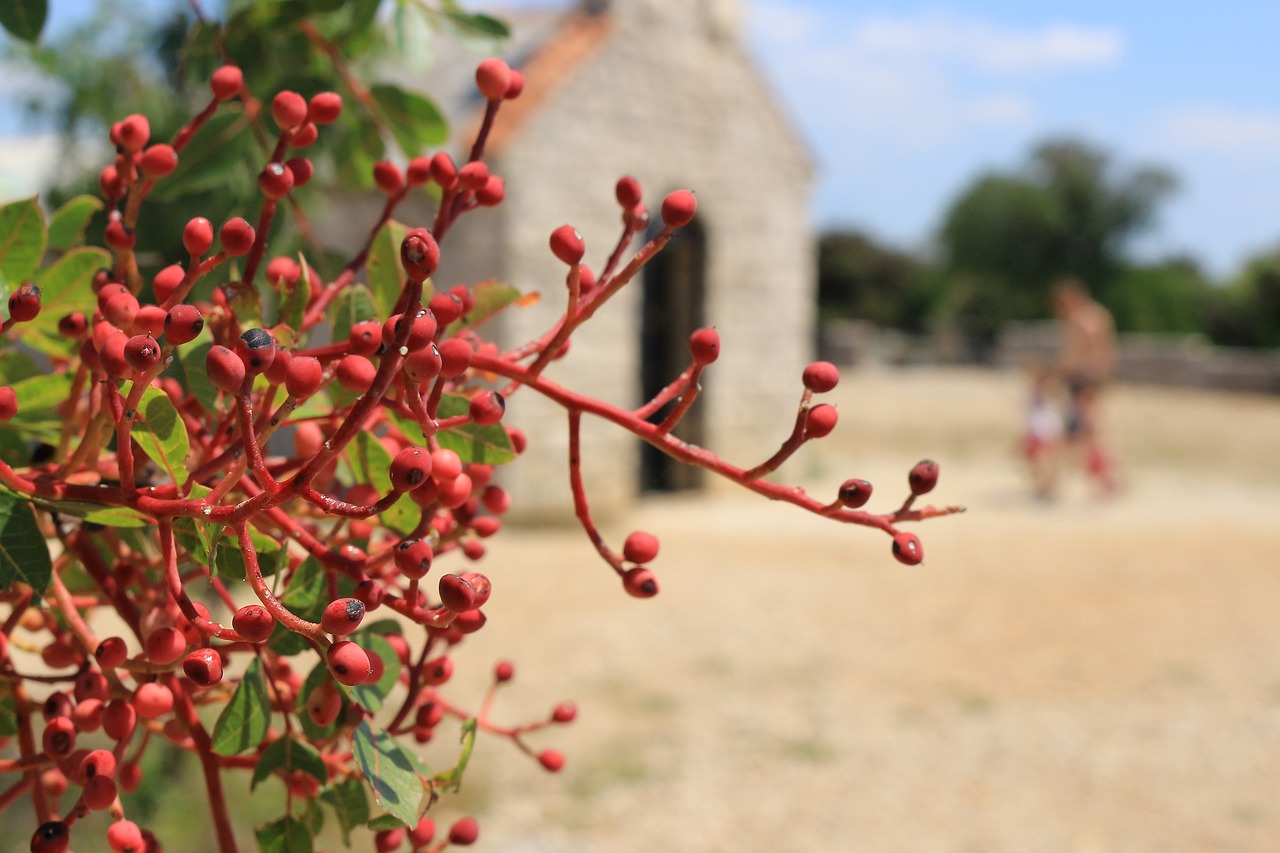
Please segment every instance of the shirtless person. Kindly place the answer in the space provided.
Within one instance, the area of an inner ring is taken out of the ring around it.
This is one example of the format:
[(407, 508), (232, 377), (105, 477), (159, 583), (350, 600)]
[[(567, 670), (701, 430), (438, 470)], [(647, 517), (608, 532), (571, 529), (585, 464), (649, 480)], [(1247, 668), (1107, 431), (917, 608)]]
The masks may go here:
[(1052, 290), (1053, 308), (1062, 325), (1062, 341), (1057, 363), (1057, 372), (1070, 394), (1065, 426), (1066, 443), (1083, 454), (1087, 471), (1096, 478), (1106, 493), (1115, 491), (1114, 462), (1100, 437), (1099, 399), (1101, 392), (1113, 369), (1116, 356), (1114, 320), (1108, 310), (1093, 299), (1077, 279), (1062, 279)]

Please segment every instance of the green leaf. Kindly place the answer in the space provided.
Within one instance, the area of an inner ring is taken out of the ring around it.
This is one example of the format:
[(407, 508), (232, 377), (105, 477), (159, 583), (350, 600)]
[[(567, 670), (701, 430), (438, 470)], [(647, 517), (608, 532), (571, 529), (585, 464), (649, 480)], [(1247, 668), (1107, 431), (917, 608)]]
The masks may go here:
[[(210, 563), (220, 577), (232, 581), (244, 581), (246, 577), (246, 567), (243, 554), (237, 542), (222, 543), (218, 539), (209, 550), (212, 557)], [(268, 577), (277, 573), (288, 553), (280, 543), (256, 529), (250, 531), (250, 538), (259, 562), (259, 567), (264, 577)]]
[(225, 103), (219, 108), (219, 112), (210, 118), (181, 153), (176, 169), (162, 181), (157, 183), (151, 195), (153, 199), (171, 201), (188, 195), (225, 187), (229, 181), (229, 173), (247, 170), (246, 159), (252, 151), (252, 135), (240, 132), (249, 125), (238, 103)]
[(370, 810), (365, 786), (357, 779), (346, 779), (321, 792), (321, 800), (331, 807), (338, 821), (343, 837), (345, 846), (350, 846), (350, 831), (368, 822), (370, 818)]
[[(390, 453), (374, 435), (361, 431), (349, 447), (347, 453), (355, 473), (356, 481), (373, 484), (378, 489), (390, 488), (389, 470), (392, 460)], [(379, 517), (383, 525), (402, 535), (406, 535), (415, 529), (421, 517), (421, 510), (411, 500), (401, 499), (382, 512)]]
[(384, 673), (377, 683), (372, 685), (365, 684), (349, 687), (349, 694), (352, 700), (371, 713), (375, 713), (381, 708), (385, 698), (398, 682), (401, 665), (395, 650), (385, 638), (379, 635), (360, 631), (351, 638), (367, 651), (378, 655), (384, 663)]
[(270, 720), (270, 699), (266, 680), (260, 659), (255, 657), (248, 667), (233, 696), (216, 721), (212, 735), (212, 750), (223, 755), (236, 755), (257, 747), (268, 731)]
[(5, 0), (0, 5), (0, 24), (15, 37), (28, 42), (35, 42), (39, 37), (47, 16), (47, 0)]
[(460, 790), (462, 780), (474, 749), (478, 726), (476, 717), (470, 717), (463, 724), (461, 734), (461, 741), (462, 745), (458, 760), (453, 768), (436, 776), (435, 781), (442, 786), (456, 791)]
[(402, 828), (409, 825), (392, 814), (383, 814), (369, 820), (367, 826), (370, 831), (377, 832), (385, 830), (393, 830), (398, 828)]
[(14, 286), (32, 278), (38, 269), (44, 253), (46, 244), (46, 232), (42, 212), (35, 197), (0, 206), (0, 274)]
[(522, 294), (513, 286), (491, 281), (486, 281), (472, 288), (474, 304), (469, 312), (450, 326), (450, 334), (456, 334), (458, 330), (476, 326), (496, 313), (519, 300)]
[[(314, 557), (307, 557), (293, 575), (285, 592), (280, 597), (283, 604), (300, 617), (312, 621), (319, 621), (324, 608), (329, 601), (324, 569)], [(288, 656), (300, 653), (308, 647), (306, 640), (294, 632), (283, 630), (274, 633), (268, 646), (281, 655)]]
[(167, 394), (153, 387), (149, 387), (144, 391), (138, 410), (139, 421), (131, 431), (132, 437), (145, 453), (165, 471), (175, 483), (181, 485), (187, 478), (185, 462), (190, 449), (186, 427)]
[(48, 227), (48, 249), (66, 251), (82, 245), (86, 228), (93, 215), (104, 208), (103, 202), (95, 196), (81, 195), (68, 200), (53, 214)]
[(6, 692), (0, 692), (0, 700), (8, 700), (0, 702), (0, 737), (13, 737), (18, 733), (16, 713), (13, 701)]
[(251, 782), (251, 790), (277, 770), (283, 769), (286, 775), (296, 770), (305, 773), (318, 781), (322, 786), (328, 783), (328, 773), (323, 759), (318, 751), (309, 744), (285, 735), (276, 740), (262, 752), (255, 767)]
[(92, 280), (97, 270), (111, 267), (111, 256), (105, 250), (94, 247), (83, 247), (69, 251), (50, 266), (40, 271), (34, 282), (41, 288), (41, 312), (34, 320), (20, 327), (24, 333), (29, 329), (43, 334), (45, 339), (33, 336), (27, 338), (33, 346), (46, 352), (65, 353), (69, 343), (58, 331), (58, 322), (64, 316), (76, 310), (91, 318), (98, 304), (91, 287)]
[(38, 594), (42, 594), (49, 584), (52, 574), (52, 564), (47, 545), (39, 530), (31, 504), (26, 500), (8, 491), (0, 493), (0, 589), (8, 589), (15, 581), (21, 581), (31, 586)]
[(271, 823), (255, 828), (255, 835), (260, 853), (311, 853), (314, 849), (310, 827), (302, 821), (289, 815)]
[(401, 259), (401, 245), (408, 230), (407, 226), (393, 220), (386, 223), (375, 236), (366, 265), (369, 284), (380, 317), (389, 318), (393, 312), (402, 292), (406, 278)]
[(180, 348), (172, 368), (174, 376), (182, 387), (192, 395), (208, 413), (218, 412), (217, 403), (219, 392), (208, 377), (205, 365), (206, 356), (213, 345), (210, 341), (191, 347)]
[(455, 11), (445, 12), (451, 23), (464, 35), (479, 36), (502, 40), (510, 37), (510, 31), (504, 23), (496, 18), (482, 14), (471, 14)]
[(379, 318), (378, 310), (370, 291), (365, 285), (356, 285), (343, 289), (331, 304), (329, 312), (333, 319), (333, 341), (344, 341), (348, 338), (352, 326), (361, 321)]
[(278, 295), (277, 321), (286, 325), (300, 336), (306, 308), (312, 293), (309, 268), (304, 256), (300, 254), (298, 258), (302, 272), (298, 280), (291, 285), (282, 285), (284, 291)]
[(376, 802), (406, 825), (411, 826), (417, 822), (423, 792), (423, 784), (418, 773), (416, 760), (405, 751), (394, 738), (384, 731), (375, 729), (368, 720), (363, 720), (353, 732), (353, 751), (356, 762), (373, 789)]
[(12, 385), (35, 376), (43, 375), (47, 372), (27, 353), (14, 349), (10, 349), (4, 353), (3, 357), (0, 361), (0, 384)]
[(406, 155), (412, 157), (421, 153), (425, 149), (443, 144), (448, 138), (447, 122), (437, 106), (425, 96), (391, 85), (379, 84), (370, 87), (370, 93), (378, 109), (387, 123), (398, 145)]
[(18, 403), (18, 413), (2, 428), (16, 431), (27, 439), (35, 439), (53, 444), (57, 444), (63, 423), (61, 417), (57, 412), (57, 406), (69, 397), (72, 377), (67, 373), (32, 377), (13, 384)]
[[(516, 455), (505, 428), (499, 424), (485, 426), (471, 423), (457, 428), (440, 432), (438, 438), (440, 446), (455, 451), (464, 463), (499, 465), (512, 461)], [(469, 399), (463, 395), (443, 394), (437, 412), (437, 417), (441, 419), (469, 413)]]

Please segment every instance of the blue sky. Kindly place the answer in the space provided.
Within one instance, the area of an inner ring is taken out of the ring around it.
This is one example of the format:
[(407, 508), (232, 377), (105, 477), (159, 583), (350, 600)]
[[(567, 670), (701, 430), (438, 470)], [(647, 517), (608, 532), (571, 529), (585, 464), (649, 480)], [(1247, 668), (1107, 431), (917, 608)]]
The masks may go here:
[[(1275, 46), (1280, 29), (1280, 4), (1273, 0), (1016, 2), (1004, 0), (746, 0), (747, 38), (815, 154), (820, 170), (813, 216), (821, 226), (854, 225), (907, 247), (925, 247), (950, 200), (982, 169), (1014, 167), (1034, 142), (1050, 135), (1077, 135), (1113, 150), (1120, 166), (1152, 162), (1174, 169), (1182, 187), (1140, 249), (1145, 256), (1190, 253), (1220, 276), (1233, 272), (1248, 255), (1280, 243), (1280, 57)], [(51, 0), (53, 29), (83, 14), (93, 0)], [(477, 9), (544, 2), (473, 2), (464, 5)], [(180, 0), (135, 0), (153, 8)]]

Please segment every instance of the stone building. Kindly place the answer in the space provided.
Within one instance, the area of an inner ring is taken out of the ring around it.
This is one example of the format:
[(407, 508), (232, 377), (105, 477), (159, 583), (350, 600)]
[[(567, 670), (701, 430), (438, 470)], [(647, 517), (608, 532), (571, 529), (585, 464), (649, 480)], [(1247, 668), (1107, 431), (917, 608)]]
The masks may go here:
[[(793, 424), (802, 367), (813, 356), (815, 262), (809, 208), (812, 167), (808, 151), (745, 46), (740, 0), (593, 0), (555, 11), (517, 12), (510, 16), (514, 35), (505, 57), (527, 79), (523, 96), (504, 105), (486, 157), (492, 172), (505, 178), (506, 202), (465, 215), (446, 243), (438, 286), (493, 278), (542, 295), (534, 307), (507, 310), (489, 331), (505, 346), (516, 346), (550, 327), (565, 307), (565, 267), (548, 250), (548, 236), (559, 224), (572, 223), (586, 237), (588, 264), (599, 270), (620, 235), (620, 216), (612, 188), (622, 174), (639, 178), (654, 218), (666, 192), (688, 188), (698, 194), (698, 217), (647, 270), (575, 335), (569, 355), (547, 368), (546, 377), (625, 407), (641, 405), (688, 365), (688, 333), (701, 325), (714, 325), (722, 335), (722, 358), (704, 374), (702, 396), (676, 434), (748, 468), (770, 455)], [(508, 401), (508, 418), (529, 435), (527, 456), (501, 475), (525, 517), (572, 518), (567, 472), (566, 418), (559, 408), (523, 390)], [(606, 515), (644, 491), (695, 488), (708, 479), (675, 464), (611, 424), (584, 419), (584, 470), (594, 512)], [(460, 48), (441, 45), (438, 66), (454, 70), (424, 84), (447, 108), (464, 152), (484, 107), (471, 81), (477, 54), (449, 55)]]

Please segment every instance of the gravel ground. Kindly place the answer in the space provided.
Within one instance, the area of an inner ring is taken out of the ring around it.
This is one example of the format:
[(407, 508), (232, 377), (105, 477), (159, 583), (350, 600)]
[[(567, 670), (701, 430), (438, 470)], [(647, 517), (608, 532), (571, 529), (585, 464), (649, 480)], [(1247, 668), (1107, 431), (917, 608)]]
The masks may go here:
[(569, 763), (554, 777), (496, 738), (481, 741), (461, 799), (441, 806), (440, 820), (468, 810), (479, 815), (486, 850), (520, 851), (1274, 851), (1280, 843), (1280, 622), (1277, 618), (1280, 479), (1273, 438), (1280, 433), (1280, 400), (1161, 389), (1115, 388), (1110, 419), (1125, 465), (1125, 491), (1110, 501), (1095, 500), (1078, 474), (1053, 505), (1030, 500), (1014, 453), (1023, 394), (1018, 375), (955, 370), (850, 374), (834, 395), (843, 419), (834, 436), (801, 452), (783, 471), (819, 495), (849, 476), (865, 476), (878, 486), (871, 508), (888, 508), (902, 498), (907, 468), (924, 455), (940, 460), (943, 473), (933, 503), (965, 503), (970, 513), (922, 525), (927, 564), (911, 570), (892, 561), (884, 535), (832, 524), (740, 493), (645, 501), (605, 529), (615, 542), (635, 527), (660, 534), (662, 595), (646, 602), (626, 598), (578, 531), (503, 531), (483, 563), (495, 582), (489, 627), (459, 652), (460, 668), (483, 672), (500, 656), (516, 661), (518, 676), (498, 700), (497, 715), (515, 721), (540, 717), (562, 697), (580, 703), (578, 723), (534, 736), (535, 745), (562, 748)]

